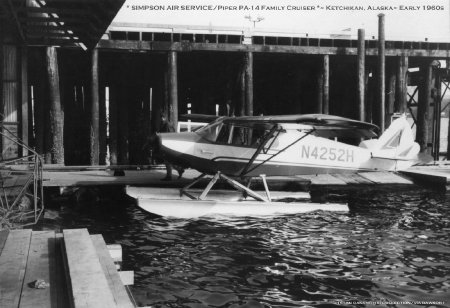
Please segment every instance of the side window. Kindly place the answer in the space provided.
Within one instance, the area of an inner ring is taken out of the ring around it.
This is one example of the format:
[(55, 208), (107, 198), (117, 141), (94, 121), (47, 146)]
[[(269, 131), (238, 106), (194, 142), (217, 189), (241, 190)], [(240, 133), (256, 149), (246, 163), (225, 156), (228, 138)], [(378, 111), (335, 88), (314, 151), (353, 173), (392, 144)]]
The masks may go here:
[(216, 141), (217, 143), (226, 144), (228, 143), (230, 132), (231, 125), (224, 124), (221, 128), (218, 134)]

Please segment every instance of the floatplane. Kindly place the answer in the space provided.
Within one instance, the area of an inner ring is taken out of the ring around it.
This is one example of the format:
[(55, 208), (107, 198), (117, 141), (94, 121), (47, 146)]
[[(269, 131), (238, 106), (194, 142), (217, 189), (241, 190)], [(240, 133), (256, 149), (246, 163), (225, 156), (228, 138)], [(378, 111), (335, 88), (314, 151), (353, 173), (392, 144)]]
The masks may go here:
[[(319, 114), (302, 115), (256, 116), (230, 117), (214, 117), (199, 115), (190, 115), (190, 119), (203, 120), (208, 119), (213, 121), (193, 132), (163, 133), (157, 135), (157, 147), (167, 160), (177, 165), (198, 170), (202, 174), (179, 192), (180, 200), (160, 199), (152, 199), (137, 188), (129, 187), (128, 194), (137, 198), (139, 207), (156, 215), (189, 218), (212, 214), (237, 215), (249, 216), (258, 215), (290, 214), (317, 210), (348, 211), (347, 204), (326, 204), (299, 202), (285, 203), (275, 202), (268, 187), (266, 178), (273, 176), (293, 176), (309, 174), (327, 174), (364, 172), (371, 171), (397, 171), (406, 169), (420, 160), (419, 153), (420, 147), (414, 140), (413, 134), (405, 115), (393, 121), (388, 129), (380, 137), (379, 129), (376, 125), (336, 116)], [(239, 200), (226, 201), (208, 197), (214, 185), (220, 178), (252, 200), (243, 202)], [(205, 177), (211, 177), (204, 190), (194, 194), (191, 188)], [(249, 183), (255, 178), (261, 178), (264, 188), (263, 193), (252, 190)]]

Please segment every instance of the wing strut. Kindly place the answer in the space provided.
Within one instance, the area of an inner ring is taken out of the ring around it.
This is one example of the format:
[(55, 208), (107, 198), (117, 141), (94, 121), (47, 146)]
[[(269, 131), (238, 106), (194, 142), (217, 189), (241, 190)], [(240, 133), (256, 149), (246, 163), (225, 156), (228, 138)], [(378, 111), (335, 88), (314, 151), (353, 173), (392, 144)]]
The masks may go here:
[(264, 147), (270, 139), (279, 128), (278, 125), (274, 125), (267, 135), (264, 141), (260, 144), (255, 152), (247, 164), (242, 171), (240, 175), (241, 177), (247, 174), (248, 172), (248, 170), (255, 160), (258, 155), (260, 154)]
[[(260, 163), (255, 166), (251, 168), (250, 167), (256, 158), (256, 156), (260, 154), (262, 148), (258, 147), (258, 149), (252, 157), (242, 172), (240, 176), (242, 177), (246, 175), (275, 157), (289, 148), (309, 135), (315, 131), (315, 129), (312, 129), (312, 130), (308, 132), (303, 136), (299, 138), (279, 151)], [(263, 143), (266, 143), (269, 138), (267, 138), (267, 140)]]

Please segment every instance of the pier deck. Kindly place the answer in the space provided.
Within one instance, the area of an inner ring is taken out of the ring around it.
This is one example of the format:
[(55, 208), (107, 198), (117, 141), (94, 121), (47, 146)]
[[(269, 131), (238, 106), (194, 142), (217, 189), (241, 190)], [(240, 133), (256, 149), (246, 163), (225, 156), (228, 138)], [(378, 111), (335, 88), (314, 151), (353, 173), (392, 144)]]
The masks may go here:
[[(109, 254), (108, 249), (101, 235), (90, 235), (86, 229), (63, 230), (63, 234), (58, 234), (53, 231), (32, 231), (28, 229), (22, 230), (0, 231), (0, 307), (4, 308), (49, 307), (72, 307), (76, 308), (87, 307), (117, 307), (130, 308), (134, 306), (121, 280), (113, 260)], [(36, 288), (36, 281), (42, 281), (42, 288)]]
[[(168, 182), (160, 181), (166, 174), (164, 168), (141, 170), (124, 170), (124, 175), (120, 176), (116, 176), (114, 170), (102, 168), (95, 169), (87, 168), (74, 170), (67, 167), (59, 169), (44, 170), (43, 177), (43, 183), (44, 187), (96, 186), (121, 185), (164, 187), (181, 187), (186, 185), (201, 174), (197, 171), (192, 169), (187, 169), (184, 173), (182, 179), (177, 179), (177, 175), (175, 171), (173, 173), (173, 180)], [(354, 174), (334, 174), (304, 175), (292, 177), (271, 177), (267, 178), (270, 187), (275, 189), (286, 190), (301, 190), (318, 189), (322, 187), (353, 188), (364, 186), (385, 187), (403, 186), (414, 185), (413, 181), (406, 176), (389, 172), (363, 172)], [(254, 183), (258, 183), (258, 179), (254, 178)]]
[(450, 190), (450, 164), (434, 164), (436, 165), (416, 166), (401, 172), (409, 177), (413, 179), (419, 184), (429, 184)]
[[(282, 182), (286, 186), (293, 187), (297, 190), (300, 186), (303, 190), (313, 189), (319, 189), (323, 187), (332, 188), (350, 188), (365, 187), (384, 188), (428, 184), (450, 189), (450, 164), (436, 163), (436, 164), (412, 167), (407, 170), (396, 173), (392, 172), (366, 172), (343, 174), (300, 175), (295, 177), (276, 177), (268, 178), (269, 185), (280, 186)], [(188, 184), (201, 173), (192, 169), (186, 169), (181, 179), (177, 179), (177, 173), (173, 172), (173, 181), (165, 182), (160, 180), (166, 175), (164, 167), (140, 168), (129, 166), (132, 170), (119, 166), (90, 166), (64, 167), (46, 166), (43, 175), (43, 187), (97, 186), (120, 185), (150, 186), (159, 187), (181, 187)], [(117, 175), (117, 170), (125, 172), (123, 176)]]

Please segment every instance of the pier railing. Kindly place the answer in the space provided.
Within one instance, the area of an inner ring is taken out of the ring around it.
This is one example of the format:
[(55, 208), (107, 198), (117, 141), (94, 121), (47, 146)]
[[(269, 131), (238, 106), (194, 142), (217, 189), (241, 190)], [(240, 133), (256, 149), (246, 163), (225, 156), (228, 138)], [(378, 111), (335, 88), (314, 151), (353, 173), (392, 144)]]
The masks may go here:
[[(23, 227), (37, 223), (44, 209), (43, 189), (42, 180), (42, 170), (43, 162), (40, 155), (20, 140), (13, 132), (9, 130), (2, 124), (2, 128), (0, 132), (3, 147), (0, 159), (0, 229), (11, 229)], [(27, 154), (20, 157), (13, 158), (15, 153), (17, 157), (19, 152)]]

